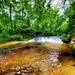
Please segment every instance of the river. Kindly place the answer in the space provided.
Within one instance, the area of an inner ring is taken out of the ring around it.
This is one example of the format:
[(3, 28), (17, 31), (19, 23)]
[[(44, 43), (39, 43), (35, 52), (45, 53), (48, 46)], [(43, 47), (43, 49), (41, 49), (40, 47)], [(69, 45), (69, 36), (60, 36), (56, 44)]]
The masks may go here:
[[(0, 54), (0, 75), (64, 75), (62, 74), (67, 75), (74, 75), (75, 73), (75, 60), (71, 57), (67, 55), (63, 55), (62, 53), (64, 53), (68, 51), (69, 50), (69, 46), (68, 44), (60, 43), (62, 44), (58, 43), (54, 43), (54, 40), (52, 43), (51, 41), (49, 42), (46, 41), (46, 43), (43, 43), (43, 44), (39, 42), (37, 42), (27, 41), (26, 43), (22, 41), (17, 41), (19, 42), (12, 41), (14, 42), (10, 42), (3, 44), (0, 45), (1, 46), (6, 48), (2, 48), (7, 50), (7, 53), (4, 52)], [(8, 48), (7, 45), (18, 44), (18, 43), (22, 43), (22, 44), (11, 47)]]

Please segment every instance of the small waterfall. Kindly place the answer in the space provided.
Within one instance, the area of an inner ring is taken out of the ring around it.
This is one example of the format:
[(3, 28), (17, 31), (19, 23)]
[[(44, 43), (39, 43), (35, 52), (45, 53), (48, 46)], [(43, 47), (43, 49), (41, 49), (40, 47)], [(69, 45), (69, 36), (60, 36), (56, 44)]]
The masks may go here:
[(43, 37), (41, 36), (39, 37), (35, 37), (29, 40), (24, 42), (23, 44), (24, 44), (32, 42), (36, 42), (47, 43), (47, 42), (50, 43), (55, 43), (62, 44), (63, 42), (60, 38), (59, 36), (53, 36), (51, 37), (47, 36)]

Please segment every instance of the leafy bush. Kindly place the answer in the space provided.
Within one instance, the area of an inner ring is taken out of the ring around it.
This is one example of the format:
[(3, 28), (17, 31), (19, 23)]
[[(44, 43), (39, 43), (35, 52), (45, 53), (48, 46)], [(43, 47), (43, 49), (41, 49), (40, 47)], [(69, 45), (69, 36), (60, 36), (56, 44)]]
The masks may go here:
[(71, 35), (69, 34), (65, 35), (67, 34), (63, 34), (59, 37), (63, 40), (64, 43), (69, 43), (71, 40)]
[(69, 25), (67, 21), (63, 21), (63, 22), (60, 27), (60, 30), (62, 33), (66, 33), (68, 30), (69, 29)]
[(15, 30), (14, 29), (10, 29), (8, 30), (7, 30), (9, 35), (14, 35), (15, 34)]
[(2, 34), (0, 34), (0, 43), (4, 42), (4, 40)]
[(7, 37), (12, 41), (16, 40), (19, 41), (23, 40), (23, 36), (19, 35), (12, 35)]
[(19, 35), (4, 35), (0, 34), (0, 43), (10, 41), (16, 41), (14, 40), (19, 41), (23, 40), (23, 36)]
[(70, 55), (73, 57), (75, 57), (75, 48), (71, 47), (69, 53), (70, 51)]
[(7, 37), (10, 35), (6, 35), (0, 34), (0, 43), (8, 41), (9, 41), (11, 40)]

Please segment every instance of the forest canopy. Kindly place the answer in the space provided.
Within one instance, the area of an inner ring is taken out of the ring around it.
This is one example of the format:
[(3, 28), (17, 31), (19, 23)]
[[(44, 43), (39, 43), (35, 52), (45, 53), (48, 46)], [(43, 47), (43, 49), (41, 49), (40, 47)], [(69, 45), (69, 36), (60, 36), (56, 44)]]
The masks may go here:
[[(37, 36), (59, 36), (61, 37), (63, 41), (68, 42), (69, 42), (71, 38), (75, 36), (75, 0), (0, 0), (0, 42), (2, 42), (14, 40), (21, 40), (32, 37)], [(55, 4), (56, 3), (58, 4)]]

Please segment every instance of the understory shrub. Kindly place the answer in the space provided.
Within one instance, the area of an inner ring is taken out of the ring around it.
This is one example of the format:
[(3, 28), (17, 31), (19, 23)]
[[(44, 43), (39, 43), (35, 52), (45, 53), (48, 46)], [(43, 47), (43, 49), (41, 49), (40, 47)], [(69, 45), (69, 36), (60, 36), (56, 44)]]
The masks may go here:
[(23, 40), (23, 36), (21, 35), (12, 35), (8, 37), (11, 39), (9, 40), (13, 41), (15, 40), (19, 41)]
[(70, 56), (75, 57), (75, 48), (71, 47), (69, 52), (70, 54)]
[(16, 41), (14, 40), (19, 41), (23, 40), (23, 36), (21, 35), (4, 35), (0, 34), (0, 43), (6, 42), (9, 41)]

